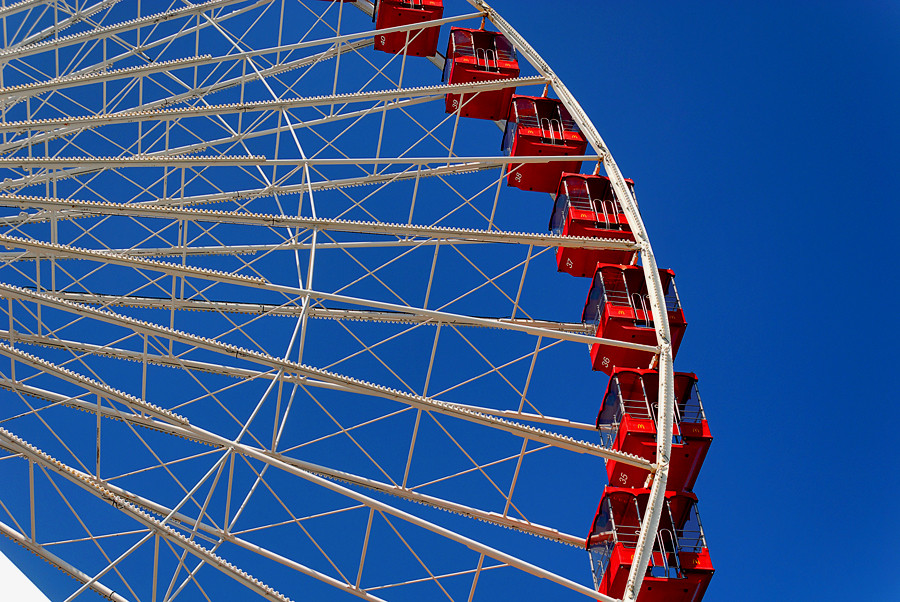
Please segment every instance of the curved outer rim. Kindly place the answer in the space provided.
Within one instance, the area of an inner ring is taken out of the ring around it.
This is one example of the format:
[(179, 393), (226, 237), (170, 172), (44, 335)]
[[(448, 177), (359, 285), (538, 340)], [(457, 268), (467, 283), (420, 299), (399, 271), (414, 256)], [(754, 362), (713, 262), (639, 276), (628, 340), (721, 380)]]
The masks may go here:
[[(665, 310), (665, 301), (654, 255), (635, 201), (631, 195), (623, 177), (601, 137), (579, 104), (549, 66), (513, 27), (483, 0), (466, 0), (474, 7), (484, 14), (496, 28), (508, 37), (517, 49), (539, 73), (545, 76), (603, 162), (616, 194), (622, 205), (639, 247), (652, 310), (659, 319), (655, 320), (658, 345), (658, 367), (660, 371), (659, 394), (664, 401), (659, 416), (658, 433), (671, 433), (674, 410), (673, 368), (668, 319)], [(634, 601), (639, 593), (644, 571), (636, 570), (647, 565), (652, 548), (653, 538), (658, 526), (665, 489), (671, 445), (671, 437), (657, 437), (657, 464), (653, 465), (650, 477), (653, 479), (647, 513), (643, 522), (638, 542), (639, 557), (632, 564), (623, 601)], [(471, 548), (543, 577), (556, 581), (551, 574), (466, 538), (454, 538)], [(437, 527), (420, 519), (384, 507), (389, 512), (433, 531)], [(613, 599), (573, 583), (565, 583), (571, 588), (601, 600)], [(354, 4), (366, 12), (371, 11), (372, 2), (357, 0)], [(322, 485), (331, 488), (343, 488), (326, 481)], [(317, 479), (317, 475), (308, 475), (303, 478)]]
[(484, 12), (497, 29), (509, 38), (517, 49), (539, 73), (550, 80), (550, 84), (598, 155), (603, 156), (603, 164), (617, 196), (624, 209), (630, 226), (641, 249), (640, 253), (652, 311), (656, 318), (655, 323), (658, 342), (659, 398), (665, 400), (658, 417), (657, 440), (657, 463), (651, 475), (652, 481), (651, 493), (637, 546), (639, 554), (631, 566), (623, 600), (630, 602), (637, 598), (645, 571), (637, 569), (647, 566), (652, 551), (653, 539), (658, 527), (666, 486), (671, 448), (672, 421), (674, 413), (673, 363), (670, 332), (663, 291), (657, 265), (647, 233), (634, 198), (630, 193), (621, 173), (604, 141), (578, 102), (543, 59), (510, 24), (483, 0), (466, 0), (474, 7)]

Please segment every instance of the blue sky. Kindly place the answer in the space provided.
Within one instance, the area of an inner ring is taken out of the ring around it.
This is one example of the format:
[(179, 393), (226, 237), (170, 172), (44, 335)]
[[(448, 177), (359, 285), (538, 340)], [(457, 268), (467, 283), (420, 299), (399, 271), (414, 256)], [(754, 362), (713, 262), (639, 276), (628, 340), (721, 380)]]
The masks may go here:
[[(542, 54), (584, 107), (611, 149), (625, 177), (634, 178), (639, 202), (661, 267), (673, 268), (689, 326), (675, 368), (699, 374), (701, 394), (715, 439), (695, 488), (716, 573), (705, 600), (841, 599), (854, 594), (884, 600), (898, 595), (894, 568), (899, 556), (891, 512), (900, 489), (895, 472), (886, 467), (898, 438), (892, 429), (900, 417), (890, 393), (894, 365), (890, 342), (898, 280), (892, 273), (898, 220), (894, 140), (900, 132), (895, 112), (900, 100), (900, 6), (887, 2), (836, 3), (832, 2), (677, 3), (539, 2), (532, 0), (494, 0), (490, 3)], [(546, 474), (549, 489), (584, 482), (574, 472)], [(577, 391), (605, 385), (605, 379), (584, 369)], [(583, 286), (551, 273), (559, 287)], [(587, 530), (592, 514), (572, 519)], [(561, 312), (576, 315), (581, 307), (566, 307)], [(548, 379), (535, 389), (557, 386)]]
[(635, 179), (642, 212), (661, 265), (675, 269), (689, 327), (675, 367), (696, 372), (715, 440), (696, 486), (716, 573), (706, 600), (808, 599), (831, 600), (859, 594), (881, 600), (899, 595), (893, 569), (899, 558), (892, 512), (900, 489), (895, 471), (885, 466), (895, 448), (898, 411), (889, 385), (896, 370), (889, 340), (896, 293), (897, 172), (895, 167), (900, 93), (900, 6), (889, 2), (618, 3), (572, 2), (549, 18), (545, 3), (496, 0), (492, 3), (543, 55), (587, 110), (626, 176)]

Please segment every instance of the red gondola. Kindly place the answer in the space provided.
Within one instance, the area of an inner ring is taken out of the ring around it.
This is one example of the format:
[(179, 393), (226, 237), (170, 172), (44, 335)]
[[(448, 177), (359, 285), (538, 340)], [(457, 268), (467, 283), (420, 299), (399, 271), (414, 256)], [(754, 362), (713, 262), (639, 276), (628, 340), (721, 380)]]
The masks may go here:
[[(560, 180), (555, 203), (549, 226), (552, 234), (634, 241), (634, 236), (607, 177), (602, 176), (564, 173)], [(558, 271), (581, 277), (593, 276), (597, 263), (620, 264), (631, 264), (636, 256), (636, 251), (585, 249), (559, 247), (557, 251)], [(627, 178), (627, 183), (632, 194), (634, 182)]]
[[(557, 99), (514, 95), (510, 104), (502, 147), (508, 156), (536, 156), (540, 155), (559, 156), (582, 155), (586, 152), (587, 142), (564, 105)], [(508, 185), (525, 190), (552, 193), (556, 191), (562, 174), (566, 172), (579, 172), (582, 161), (558, 161), (551, 163), (510, 164), (507, 180)]]
[[(593, 280), (582, 316), (582, 323), (595, 325), (598, 337), (633, 343), (655, 346), (657, 342), (642, 266), (597, 264)], [(642, 368), (650, 367), (654, 353), (595, 343), (591, 348), (592, 368), (610, 374), (615, 367)], [(660, 269), (659, 273), (662, 285), (670, 328), (672, 355), (676, 355), (686, 328), (686, 323), (675, 286), (673, 271)]]
[[(642, 457), (652, 462), (656, 462), (656, 445), (659, 371), (616, 368), (611, 375), (596, 424), (601, 433), (604, 444), (613, 449)], [(672, 449), (666, 489), (680, 491), (692, 489), (711, 443), (712, 438), (697, 389), (697, 376), (692, 373), (679, 373), (674, 374), (675, 414)], [(610, 485), (621, 487), (642, 487), (648, 474), (645, 470), (613, 460), (607, 460), (607, 471)]]
[[(443, 0), (376, 0), (374, 17), (377, 30), (425, 22), (442, 18), (443, 14)], [(440, 27), (431, 27), (423, 29), (376, 35), (374, 49), (394, 54), (403, 54), (406, 46), (406, 55), (427, 57), (436, 55)]]
[[(520, 72), (515, 50), (506, 38), (498, 32), (453, 27), (450, 31), (450, 36), (442, 81), (452, 84), (517, 78)], [(482, 119), (497, 120), (505, 118), (515, 87), (509, 87), (504, 89), (480, 92), (476, 95), (470, 94), (447, 94), (446, 99), (446, 113), (454, 113), (459, 109), (462, 116)]]
[[(652, 552), (638, 597), (642, 602), (695, 602), (701, 599), (707, 588), (714, 572), (696, 506), (697, 498), (692, 493), (667, 491)], [(606, 487), (585, 545), (590, 553), (595, 585), (600, 593), (619, 599), (623, 597), (628, 575), (635, 556), (639, 531), (649, 498), (649, 489), (627, 489)]]

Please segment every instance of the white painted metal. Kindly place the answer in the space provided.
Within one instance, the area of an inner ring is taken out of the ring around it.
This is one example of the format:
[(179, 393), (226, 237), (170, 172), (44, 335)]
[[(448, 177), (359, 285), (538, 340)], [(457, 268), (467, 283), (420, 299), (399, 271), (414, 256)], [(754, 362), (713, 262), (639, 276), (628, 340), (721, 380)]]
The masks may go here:
[[(0, 61), (9, 61), (44, 52), (48, 50), (56, 50), (65, 46), (106, 38), (145, 26), (151, 26), (167, 20), (176, 19), (180, 17), (195, 15), (218, 8), (240, 3), (243, 0), (207, 0), (206, 2), (169, 11), (162, 12), (121, 23), (97, 28), (93, 31), (43, 42), (34, 43), (30, 40), (15, 49), (8, 49), (0, 51)], [(257, 0), (254, 6), (268, 4), (274, 0)], [(99, 8), (104, 8), (108, 5), (108, 1), (99, 3)]]
[[(437, 23), (475, 26), (484, 16), (509, 38), (537, 73), (503, 85), (547, 85), (566, 104), (595, 153), (564, 159), (603, 162), (638, 243), (528, 233), (503, 225), (502, 173), (510, 163), (542, 163), (562, 157), (510, 157), (462, 149), (460, 116), (442, 117), (443, 94), (495, 90), (498, 82), (422, 86), (413, 57), (373, 57), (367, 51), (377, 34), (421, 31), (423, 23), (375, 33), (369, 23), (352, 32), (350, 6), (372, 15), (372, 3), (212, 0), (196, 4), (174, 2), (153, 16), (135, 6), (113, 13), (119, 2), (46, 3), (24, 0), (0, 8), (6, 49), (0, 51), (0, 171), (0, 207), (17, 208), (0, 218), (0, 302), (10, 324), (0, 332), (0, 354), (8, 360), (0, 382), (21, 411), (0, 415), (5, 463), (29, 460), (29, 519), (25, 527), (0, 521), (0, 530), (102, 595), (116, 597), (102, 582), (118, 577), (131, 590), (122, 566), (152, 546), (152, 596), (176, 597), (210, 565), (267, 599), (288, 599), (218, 553), (231, 545), (367, 600), (420, 580), (365, 586), (381, 526), (395, 532), (441, 592), (447, 579), (470, 576), (469, 600), (495, 570), (510, 566), (594, 599), (609, 600), (589, 587), (417, 515), (412, 502), (563, 544), (582, 546), (583, 539), (529, 518), (518, 507), (524, 466), (546, 450), (606, 458), (642, 467), (653, 476), (653, 501), (641, 531), (639, 566), (645, 566), (665, 487), (670, 441), (660, 438), (657, 464), (574, 438), (595, 425), (536, 407), (529, 391), (539, 360), (551, 346), (602, 342), (585, 326), (529, 313), (525, 287), (553, 247), (640, 250), (656, 323), (658, 347), (602, 341), (659, 354), (661, 407), (659, 432), (670, 432), (673, 412), (671, 350), (663, 296), (654, 257), (635, 202), (595, 127), (542, 58), (485, 1), (467, 0), (477, 11), (450, 15)], [(102, 542), (126, 532), (85, 536), (106, 559), (86, 572), (54, 554), (44, 533), (35, 488), (49, 484), (69, 503), (51, 475), (59, 475), (139, 523), (123, 553), (107, 555)], [(342, 572), (328, 547), (310, 534), (272, 475), (286, 475), (314, 485), (367, 512), (358, 564)], [(256, 542), (238, 527), (253, 498), (267, 489), (323, 557), (325, 572)], [(283, 444), (300, 399), (321, 408), (335, 424), (321, 440), (347, 439), (376, 467), (379, 476), (306, 461), (294, 454), (319, 440)], [(388, 517), (476, 551), (473, 569), (434, 574)], [(396, 481), (377, 461), (377, 449), (356, 438), (369, 424), (383, 424), (414, 409), (417, 420)], [(422, 453), (421, 425), (435, 423), (472, 466), (410, 485), (410, 466)], [(354, 425), (343, 424), (316, 397), (331, 392), (399, 403), (395, 409)], [(381, 349), (428, 325), (424, 386), (405, 382), (401, 364)], [(316, 349), (306, 332), (323, 321), (341, 327), (359, 346), (325, 365), (303, 363)], [(435, 483), (455, 483), (471, 472), (497, 491), (501, 503), (488, 507), (419, 490)], [(436, 385), (435, 380), (454, 367), (435, 359), (440, 340), (457, 340), (485, 362), (483, 372)], [(508, 456), (476, 461), (462, 438), (437, 417), (515, 441)], [(159, 462), (117, 475), (104, 444), (113, 439), (118, 427)], [(81, 410), (92, 415), (91, 461), (84, 462), (53, 419), (55, 411)], [(448, 255), (478, 275), (455, 299), (436, 301), (440, 264)], [(393, 270), (408, 254), (426, 251), (431, 270), (411, 276), (425, 288), (424, 301), (411, 302)], [(179, 504), (116, 483), (152, 471), (172, 477)], [(487, 327), (502, 340), (527, 341), (528, 351), (500, 360), (483, 353), (475, 333)], [(494, 407), (491, 399), (458, 392), (489, 378), (499, 378), (515, 392), (513, 405)], [(204, 451), (165, 462), (143, 432), (201, 445)], [(490, 290), (509, 302), (504, 312), (451, 311), (454, 303)], [(161, 397), (159, 369), (184, 376), (201, 390), (194, 398)], [(192, 406), (213, 401), (234, 419), (235, 433), (222, 434)], [(346, 254), (346, 265), (363, 275), (330, 288), (326, 253)], [(497, 273), (479, 249), (494, 243), (525, 258)], [(361, 356), (390, 375), (392, 387), (342, 370)], [(178, 481), (178, 464), (208, 457), (217, 459), (200, 480)], [(303, 79), (330, 58), (324, 95), (303, 95)], [(271, 349), (259, 324), (279, 329), (288, 322), (296, 326), (285, 348)], [(245, 31), (272, 14), (278, 31), (253, 48)], [(238, 490), (235, 460), (262, 466), (249, 490)], [(49, 437), (33, 445), (13, 427), (34, 418)], [(124, 390), (112, 364), (139, 363), (141, 377)], [(404, 212), (383, 219), (373, 207), (385, 190)], [(372, 148), (343, 136), (359, 123), (372, 123)], [(371, 72), (371, 80), (344, 85), (349, 62), (356, 60)], [(290, 10), (301, 9), (312, 19), (284, 40)], [(200, 35), (219, 34), (228, 50), (204, 54)], [(528, 366), (524, 387), (514, 386), (503, 371), (518, 363)], [(255, 432), (262, 409), (275, 411), (266, 442)], [(209, 512), (215, 493), (226, 490), (225, 523)], [(501, 488), (488, 470), (504, 462), (516, 467)], [(294, 257), (286, 273), (265, 268), (269, 257)], [(127, 242), (115, 241), (114, 222), (141, 233)], [(357, 294), (352, 287), (361, 281), (375, 284), (384, 296)], [(122, 275), (121, 287), (100, 285), (98, 273)], [(390, 132), (387, 119), (405, 119), (409, 132)], [(643, 572), (634, 570), (626, 600), (639, 590)], [(38, 448), (47, 444), (73, 460), (64, 463)], [(354, 324), (380, 328), (377, 340), (368, 339)], [(164, 571), (168, 553), (178, 558), (174, 574)], [(252, 401), (253, 412), (244, 415), (231, 407)], [(21, 31), (6, 31), (12, 17), (23, 19)], [(368, 253), (387, 253), (390, 258), (370, 262)], [(458, 213), (471, 212), (474, 221), (454, 221)], [(214, 203), (225, 204), (208, 212), (193, 207)], [(232, 93), (231, 102), (217, 102), (218, 93)], [(434, 185), (444, 185), (442, 198), (433, 197)], [(337, 198), (347, 209), (330, 212)], [(442, 212), (421, 221), (437, 204)]]
[(648, 236), (634, 198), (604, 141), (577, 101), (544, 61), (518, 33), (483, 0), (466, 0), (473, 6), (486, 12), (496, 27), (513, 40), (517, 48), (544, 76), (551, 80), (551, 84), (558, 97), (564, 102), (595, 151), (603, 157), (602, 161), (619, 201), (626, 213), (628, 221), (641, 247), (641, 258), (659, 345), (659, 394), (660, 404), (657, 433), (665, 434), (657, 438), (657, 463), (652, 474), (651, 495), (639, 538), (636, 557), (630, 572), (624, 601), (636, 600), (652, 550), (653, 540), (658, 527), (668, 472), (668, 466), (671, 449), (671, 437), (666, 435), (671, 432), (674, 414), (674, 383), (671, 340), (664, 296), (656, 262)]
[[(101, 115), (85, 117), (71, 117), (0, 123), (0, 131), (20, 132), (52, 129), (62, 127), (97, 127), (103, 125), (149, 121), (173, 121), (189, 118), (236, 114), (260, 111), (283, 111), (297, 108), (331, 106), (338, 104), (362, 103), (375, 101), (388, 102), (421, 97), (430, 97), (434, 100), (442, 100), (447, 93), (479, 92), (495, 90), (511, 86), (545, 85), (547, 80), (540, 77), (529, 77), (510, 80), (463, 83), (391, 90), (301, 98), (207, 106), (191, 108), (145, 110), (140, 112), (123, 112), (110, 115)], [(197, 63), (209, 63), (200, 59)], [(305, 127), (302, 123), (295, 127)]]
[[(181, 534), (143, 512), (126, 499), (116, 494), (70, 467), (48, 456), (40, 450), (0, 427), (0, 446), (15, 452), (56, 471), (103, 499), (110, 500), (123, 510), (161, 535), (168, 538), (189, 552), (212, 561), (214, 566), (238, 580), (247, 582), (247, 586), (268, 598), (282, 601), (289, 600), (267, 585), (246, 575), (201, 546), (192, 542)], [(387, 513), (461, 543), (472, 549), (510, 565), (603, 602), (612, 602), (613, 599), (533, 565), (506, 554), (366, 496), (354, 492), (312, 473), (294, 469), (288, 464), (272, 459), (265, 459), (265, 454), (254, 451), (248, 447), (224, 440), (222, 444), (236, 449), (240, 449), (249, 456), (265, 461), (303, 478), (362, 502), (376, 510)], [(323, 581), (335, 581), (322, 574), (313, 575), (314, 571), (305, 567), (295, 566), (293, 568)], [(369, 599), (374, 599), (364, 591), (351, 591), (356, 595)], [(338, 583), (332, 583), (337, 587), (344, 587)]]
[[(373, 396), (391, 399), (419, 408), (460, 418), (537, 441), (580, 453), (586, 453), (649, 469), (651, 464), (642, 458), (569, 437), (487, 415), (455, 404), (404, 392), (339, 374), (282, 359), (263, 353), (179, 331), (153, 323), (133, 319), (122, 315), (57, 300), (50, 296), (0, 284), (0, 292), (9, 299), (39, 299), (42, 305), (70, 309), (75, 313), (109, 323), (125, 326), (139, 333), (163, 337), (200, 348), (252, 361), (286, 373), (340, 385), (354, 391)], [(90, 381), (86, 377), (76, 374), (0, 344), (0, 354), (15, 355), (19, 361), (26, 360), (44, 370), (53, 370), (104, 395), (113, 397), (129, 405), (143, 402), (126, 396), (115, 390)], [(183, 417), (152, 406), (147, 406), (167, 422), (184, 422)], [(584, 337), (588, 340), (604, 340), (593, 337)]]
[[(295, 459), (287, 456), (256, 448), (246, 447), (236, 451), (253, 449), (254, 452), (309, 472), (416, 502), (460, 515), (553, 540), (580, 548), (585, 544), (583, 538), (561, 532), (550, 527), (524, 521), (420, 493), (410, 489)], [(104, 408), (98, 411), (88, 402), (29, 386), (0, 381), (0, 386), (35, 397), (67, 405), (90, 412), (96, 412), (101, 416), (131, 422), (140, 426), (171, 433), (175, 436), (196, 441), (225, 450), (229, 449), (228, 444), (206, 432), (192, 427), (184, 428), (160, 422), (140, 414), (127, 414)], [(187, 524), (191, 522), (190, 517), (123, 489), (107, 484), (110, 490), (136, 504), (163, 516), (175, 516), (178, 521)], [(214, 536), (227, 536), (223, 532), (205, 524), (201, 527)], [(90, 480), (91, 475), (80, 473), (82, 480)]]
[[(645, 345), (609, 339), (557, 329), (545, 329), (522, 321), (475, 317), (376, 301), (269, 283), (261, 279), (203, 269), (184, 267), (168, 263), (81, 250), (64, 249), (69, 256), (101, 260), (108, 264), (127, 265), (141, 269), (160, 271), (172, 276), (183, 277), (192, 276), (206, 280), (240, 285), (289, 294), (285, 305), (297, 306), (302, 298), (333, 301), (395, 312), (401, 317), (408, 314), (439, 323), (448, 323), (516, 331), (543, 337), (589, 344), (601, 343), (639, 351), (656, 352), (658, 348)], [(59, 300), (54, 296), (0, 284), (0, 293), (11, 299), (33, 299), (45, 305), (53, 305), (80, 314), (89, 314), (100, 320), (113, 321), (136, 326), (136, 330), (159, 329), (172, 336), (164, 327), (147, 322), (136, 321), (121, 315), (98, 311), (87, 307)], [(17, 242), (21, 246), (38, 246), (41, 244)], [(204, 337), (194, 337), (198, 342), (205, 343)], [(64, 250), (58, 245), (57, 251)], [(174, 308), (174, 302), (168, 305)]]
[(56, 210), (63, 208), (72, 210), (76, 215), (120, 215), (153, 218), (177, 218), (189, 220), (289, 228), (320, 229), (348, 232), (378, 234), (407, 237), (414, 236), (439, 237), (444, 240), (454, 239), (462, 241), (508, 243), (570, 248), (640, 250), (637, 244), (621, 240), (488, 230), (462, 229), (446, 227), (424, 226), (316, 218), (295, 217), (271, 214), (258, 214), (191, 209), (114, 203), (103, 203), (35, 197), (8, 196), (0, 195), (0, 206), (49, 209)]

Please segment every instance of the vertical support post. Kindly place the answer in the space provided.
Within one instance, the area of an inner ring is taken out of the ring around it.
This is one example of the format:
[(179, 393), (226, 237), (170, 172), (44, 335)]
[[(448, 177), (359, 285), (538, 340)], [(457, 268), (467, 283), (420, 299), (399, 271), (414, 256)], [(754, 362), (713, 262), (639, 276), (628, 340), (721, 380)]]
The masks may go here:
[(141, 401), (146, 401), (147, 399), (148, 365), (148, 334), (144, 332), (142, 336), (143, 340), (142, 367)]
[(476, 589), (477, 584), (480, 574), (482, 570), (485, 554), (481, 553), (479, 559), (476, 570), (474, 575), (473, 580), (468, 599), (468, 602), (472, 602)]
[(101, 397), (98, 393), (97, 398), (96, 434), (96, 456), (95, 475), (98, 481), (100, 480), (101, 449)]
[(509, 509), (512, 503), (511, 501), (514, 492), (521, 467), (527, 447), (528, 442), (528, 438), (523, 438), (523, 443), (518, 458), (516, 467), (512, 479), (508, 493), (506, 497), (506, 502), (503, 514), (503, 518), (507, 517)]
[(30, 459), (28, 464), (29, 470), (28, 474), (29, 478), (29, 494), (30, 516), (30, 538), (33, 543), (37, 543), (36, 538), (36, 520), (35, 503), (34, 480), (34, 461)]
[(421, 177), (421, 170), (422, 166), (420, 163), (416, 168), (416, 176), (414, 182), (414, 186), (408, 220), (408, 224), (412, 224), (412, 220), (418, 192), (419, 185)]
[(230, 528), (229, 517), (233, 485), (234, 469), (235, 457), (234, 450), (231, 450), (230, 455), (229, 473), (228, 478), (226, 494), (225, 513), (223, 525), (223, 530), (226, 535), (229, 534)]
[(154, 559), (152, 579), (151, 602), (156, 602), (157, 595), (159, 564), (159, 536), (157, 533), (154, 537)]
[[(337, 95), (338, 78), (340, 65), (342, 42), (338, 41), (337, 44), (337, 50), (335, 58), (335, 67), (333, 85), (332, 96)], [(338, 2), (338, 22), (337, 26), (336, 37), (340, 37), (341, 33), (343, 6), (344, 2)], [(334, 102), (332, 102), (330, 106), (329, 115), (331, 117), (334, 113)]]
[(524, 287), (525, 280), (532, 255), (534, 246), (532, 243), (528, 249), (523, 267), (523, 271), (518, 288), (511, 316), (511, 319), (515, 319), (518, 309), (522, 291)]
[(407, 483), (416, 442), (418, 430), (420, 424), (422, 409), (417, 409), (415, 422), (408, 453), (408, 457), (401, 487), (406, 490)]
[(355, 583), (355, 588), (359, 590), (361, 581), (368, 545), (370, 539), (372, 522), (373, 522), (374, 508), (370, 508), (366, 531), (363, 544), (357, 577)]

